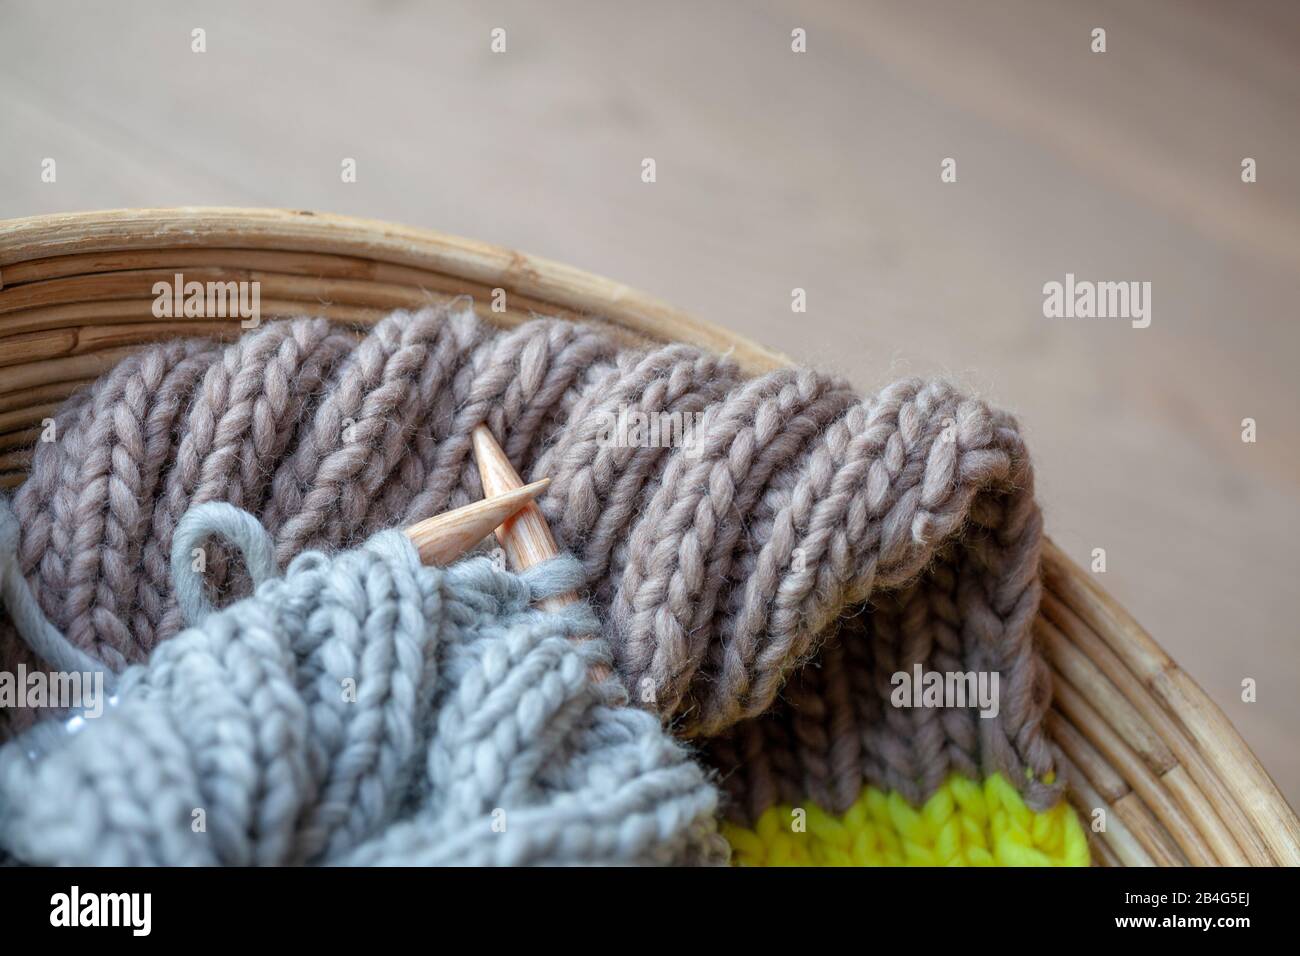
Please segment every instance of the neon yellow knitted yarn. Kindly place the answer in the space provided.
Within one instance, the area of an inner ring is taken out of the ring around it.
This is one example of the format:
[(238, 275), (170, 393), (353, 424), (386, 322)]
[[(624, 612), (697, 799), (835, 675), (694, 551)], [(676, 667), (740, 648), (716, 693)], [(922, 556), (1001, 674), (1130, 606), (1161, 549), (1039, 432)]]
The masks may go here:
[(1073, 809), (1064, 801), (1046, 812), (1032, 812), (1005, 778), (996, 773), (980, 784), (955, 774), (917, 811), (898, 794), (867, 787), (846, 814), (836, 817), (813, 805), (806, 806), (806, 827), (797, 833), (795, 808), (781, 804), (767, 809), (753, 830), (727, 824), (723, 828), (738, 865), (773, 866), (1089, 866), (1087, 836)]

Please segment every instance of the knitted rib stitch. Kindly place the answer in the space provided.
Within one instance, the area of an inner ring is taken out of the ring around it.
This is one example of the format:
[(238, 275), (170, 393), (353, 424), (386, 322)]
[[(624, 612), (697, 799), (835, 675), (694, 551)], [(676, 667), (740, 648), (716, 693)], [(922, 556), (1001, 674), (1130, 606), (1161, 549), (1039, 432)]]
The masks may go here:
[[(575, 556), (631, 699), (703, 744), (724, 776), (734, 820), (751, 824), (771, 805), (811, 797), (830, 813), (845, 813), (868, 782), (921, 805), (954, 772), (978, 779), (1002, 772), (1034, 810), (1052, 806), (1059, 792), (1043, 721), (1050, 696), (1049, 672), (1034, 646), (1030, 626), (1038, 607), (1041, 523), (1028, 456), (1014, 419), (943, 382), (907, 379), (864, 398), (836, 379), (793, 368), (747, 378), (727, 359), (681, 344), (643, 350), (621, 348), (601, 328), (541, 319), (501, 332), (464, 311), (396, 313), (355, 338), (317, 319), (268, 324), (229, 346), (181, 342), (151, 348), (125, 361), (57, 417), (58, 441), (36, 447), (31, 476), (16, 495), (22, 571), (50, 619), (79, 647), (117, 667), (139, 661), (180, 627), (179, 611), (165, 571), (177, 519), (194, 502), (225, 499), (252, 511), (271, 532), (280, 566), (306, 549), (352, 547), (377, 530), (409, 523), (481, 496), (469, 433), (485, 421), (523, 475), (553, 478), (541, 505), (561, 546)], [(981, 719), (973, 708), (899, 709), (889, 705), (890, 675), (919, 663), (927, 671), (998, 671), (1001, 712)], [(623, 410), (704, 415), (693, 448), (608, 442), (606, 422)], [(248, 587), (219, 563), (211, 575), (219, 604)]]
[[(955, 774), (920, 807), (911, 807), (898, 792), (885, 793), (868, 786), (844, 814), (831, 815), (805, 800), (803, 806), (775, 805), (767, 809), (750, 829), (726, 823), (724, 833), (734, 849), (733, 861), (742, 866), (1089, 866), (1087, 833), (1067, 801), (1036, 814), (1027, 808), (1017, 792), (1001, 775), (994, 775), (979, 783)], [(802, 814), (800, 831), (791, 823)]]
[[(409, 539), (399, 531), (380, 532), (356, 550), (329, 556), (312, 550), (293, 558), (284, 577), (274, 577), (271, 538), (251, 516), (225, 503), (194, 507), (174, 528), (173, 572), (183, 618), (195, 622), (117, 679), (113, 706), (70, 732), (57, 720), (45, 721), (0, 749), (0, 846), (25, 863), (89, 865), (269, 865), (315, 863), (386, 865), (633, 863), (724, 863), (729, 850), (716, 830), (717, 791), (650, 713), (621, 705), (627, 696), (615, 678), (593, 684), (590, 666), (611, 659), (603, 641), (578, 640), (598, 625), (586, 604), (550, 613), (529, 605), (575, 586), (581, 570), (572, 559), (559, 559), (521, 575), (498, 571), (483, 557), (444, 570), (423, 567)], [(214, 532), (238, 544), (258, 585), (253, 595), (215, 612), (208, 607), (188, 554)], [(12, 542), (12, 521), (0, 516), (0, 532)]]

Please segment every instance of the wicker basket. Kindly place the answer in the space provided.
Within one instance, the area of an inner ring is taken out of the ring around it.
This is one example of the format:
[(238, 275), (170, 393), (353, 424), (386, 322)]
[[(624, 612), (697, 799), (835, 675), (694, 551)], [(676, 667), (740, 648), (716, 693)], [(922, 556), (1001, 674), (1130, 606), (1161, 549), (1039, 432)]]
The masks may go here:
[[(186, 281), (260, 280), (262, 317), (314, 314), (352, 323), (371, 323), (390, 310), (471, 295), (485, 320), (513, 326), (536, 313), (601, 321), (629, 342), (677, 340), (731, 353), (742, 366), (756, 373), (786, 363), (783, 357), (725, 330), (695, 320), (639, 292), (579, 270), (473, 241), (372, 221), (294, 211), (181, 208), (49, 216), (0, 222), (0, 486), (22, 482), (41, 423), (67, 395), (143, 343), (181, 333), (235, 337), (239, 321), (157, 320), (153, 315), (153, 284), (183, 270)], [(1300, 864), (1300, 821), (1223, 713), (1132, 618), (1050, 542), (1044, 555), (1045, 597), (1036, 630), (1055, 671), (1056, 695), (1048, 729), (1062, 752), (1072, 800), (1090, 824), (1095, 808), (1106, 808), (1105, 831), (1092, 835), (1094, 860), (1109, 865)], [(507, 312), (493, 312), (490, 305), (494, 288), (506, 289)]]

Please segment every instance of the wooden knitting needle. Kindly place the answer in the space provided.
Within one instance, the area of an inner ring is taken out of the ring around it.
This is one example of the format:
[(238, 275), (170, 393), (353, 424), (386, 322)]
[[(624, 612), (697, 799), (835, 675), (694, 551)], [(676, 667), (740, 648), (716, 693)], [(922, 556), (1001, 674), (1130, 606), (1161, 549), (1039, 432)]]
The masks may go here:
[(549, 485), (551, 479), (547, 478), (527, 485), (520, 484), (507, 492), (493, 497), (488, 497), (467, 506), (420, 521), (403, 530), (415, 546), (424, 564), (445, 565), (454, 561), (491, 534), (502, 523), (525, 507), (536, 508), (532, 503), (535, 496)]
[[(495, 529), (497, 538), (514, 568), (524, 570), (558, 555), (558, 549), (545, 519), (537, 505), (530, 501), (514, 512)], [(480, 424), (472, 432), (473, 449), (486, 501), (509, 494), (526, 486), (486, 426)], [(569, 593), (546, 599), (541, 603), (544, 608), (553, 609), (576, 603), (579, 597), (575, 594)]]
[[(524, 570), (558, 555), (558, 549), (542, 512), (534, 502), (530, 501), (496, 527), (496, 536), (513, 567), (519, 570)], [(472, 432), (472, 445), (486, 500), (495, 500), (495, 496), (504, 496), (526, 486), (487, 427), (479, 424)], [(577, 593), (570, 592), (542, 600), (541, 606), (552, 611), (579, 601)], [(602, 664), (592, 667), (592, 677), (599, 682), (609, 676), (609, 669)]]

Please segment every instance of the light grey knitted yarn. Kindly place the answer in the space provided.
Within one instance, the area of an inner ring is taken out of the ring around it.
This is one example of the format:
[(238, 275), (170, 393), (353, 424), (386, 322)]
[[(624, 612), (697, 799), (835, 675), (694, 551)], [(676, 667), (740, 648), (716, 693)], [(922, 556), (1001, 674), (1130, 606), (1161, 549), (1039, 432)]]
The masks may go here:
[[(213, 501), (190, 509), (174, 530), (172, 570), (179, 607), (190, 626), (116, 678), (114, 706), (70, 732), (59, 720), (46, 720), (0, 749), (0, 846), (23, 863), (129, 865), (712, 863), (726, 861), (727, 846), (715, 830), (716, 790), (649, 712), (627, 707), (617, 679), (593, 684), (588, 668), (611, 657), (603, 640), (573, 641), (598, 626), (586, 603), (552, 613), (531, 607), (537, 599), (576, 587), (582, 569), (568, 557), (518, 575), (498, 570), (483, 557), (442, 570), (425, 567), (400, 531), (381, 531), (355, 550), (334, 554), (306, 551), (276, 577), (271, 537), (250, 514)], [(252, 595), (218, 611), (209, 606), (190, 562), (191, 548), (215, 534), (239, 548), (257, 586)], [(28, 639), (48, 653), (59, 639), (35, 634), (28, 588), (11, 559), (3, 564), (6, 601)], [(0, 500), (0, 552), (12, 553), (18, 532), (6, 499)]]

